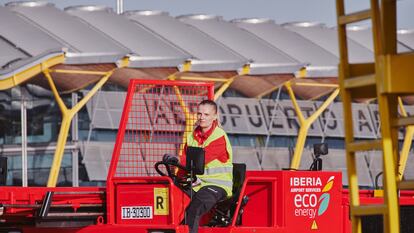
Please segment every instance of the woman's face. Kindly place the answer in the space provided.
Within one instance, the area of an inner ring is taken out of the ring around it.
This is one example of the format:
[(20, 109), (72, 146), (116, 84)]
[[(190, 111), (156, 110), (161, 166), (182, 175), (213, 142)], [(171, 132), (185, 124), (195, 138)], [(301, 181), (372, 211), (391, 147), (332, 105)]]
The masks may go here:
[(207, 105), (200, 105), (198, 106), (197, 119), (199, 125), (202, 129), (203, 132), (205, 132), (208, 130), (209, 130), (213, 123), (217, 118), (217, 114), (215, 110), (214, 106), (209, 105), (205, 104)]

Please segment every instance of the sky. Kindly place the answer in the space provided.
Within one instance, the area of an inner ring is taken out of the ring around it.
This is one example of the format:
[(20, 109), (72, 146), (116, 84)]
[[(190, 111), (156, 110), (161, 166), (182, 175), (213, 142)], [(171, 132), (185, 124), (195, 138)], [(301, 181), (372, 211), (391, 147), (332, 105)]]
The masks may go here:
[[(335, 0), (124, 0), (124, 11), (133, 10), (160, 10), (168, 12), (173, 16), (189, 14), (206, 14), (219, 15), (228, 20), (239, 18), (269, 18), (275, 20), (276, 23), (283, 23), (297, 21), (305, 21), (320, 22), (325, 24), (330, 27), (336, 26), (336, 11)], [(414, 29), (414, 0), (399, 0), (397, 3), (397, 27), (401, 29)], [(103, 5), (111, 7), (116, 11), (116, 0), (47, 0), (60, 8), (77, 5)], [(346, 0), (346, 10), (353, 11), (365, 9), (369, 7), (369, 0)], [(0, 6), (10, 1), (12, 0), (0, 0)]]

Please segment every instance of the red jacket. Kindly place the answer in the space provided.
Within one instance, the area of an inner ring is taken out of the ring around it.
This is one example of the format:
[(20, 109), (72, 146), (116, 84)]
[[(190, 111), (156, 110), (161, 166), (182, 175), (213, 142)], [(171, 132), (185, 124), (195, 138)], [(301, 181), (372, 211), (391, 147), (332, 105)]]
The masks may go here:
[[(207, 164), (212, 161), (216, 159), (224, 163), (229, 159), (229, 155), (226, 148), (226, 141), (224, 136), (223, 136), (210, 143), (205, 147), (204, 146), (205, 154), (205, 164)], [(201, 127), (198, 126), (193, 132), (193, 135), (196, 140), (199, 144), (201, 146), (208, 138), (212, 133), (217, 126), (218, 128), (218, 124), (217, 121), (214, 121), (212, 126), (207, 132), (203, 133)], [(187, 144), (186, 144), (184, 148), (184, 150), (180, 158), (181, 164), (185, 165)]]

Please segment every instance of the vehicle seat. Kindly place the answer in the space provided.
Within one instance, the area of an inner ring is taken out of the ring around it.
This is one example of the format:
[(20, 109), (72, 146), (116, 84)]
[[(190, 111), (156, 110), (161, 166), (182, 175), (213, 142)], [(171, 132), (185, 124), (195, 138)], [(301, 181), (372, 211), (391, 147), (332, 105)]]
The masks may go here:
[[(218, 202), (211, 212), (213, 212), (213, 216), (210, 221), (208, 225), (211, 226), (227, 226), (231, 224), (238, 202), (245, 179), (246, 173), (246, 164), (242, 163), (233, 163), (233, 186), (232, 190), (233, 194), (230, 198), (225, 199), (222, 201)], [(242, 207), (247, 204), (248, 199), (246, 195), (242, 200), (241, 207), (237, 219), (236, 224), (241, 224)]]

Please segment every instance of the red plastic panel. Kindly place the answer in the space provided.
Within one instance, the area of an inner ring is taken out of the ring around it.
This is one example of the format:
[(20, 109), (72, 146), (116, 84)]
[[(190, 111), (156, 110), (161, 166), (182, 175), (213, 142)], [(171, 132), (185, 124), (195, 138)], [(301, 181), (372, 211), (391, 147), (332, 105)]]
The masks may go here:
[(249, 202), (245, 209), (242, 223), (243, 226), (266, 227), (272, 227), (272, 217), (273, 212), (272, 209), (274, 205), (272, 205), (273, 201), (274, 201), (272, 191), (272, 182), (251, 181), (246, 189), (246, 194), (249, 198)]
[[(117, 201), (118, 199), (117, 208), (117, 223), (124, 224), (143, 224), (147, 225), (156, 224), (166, 225), (172, 222), (168, 214), (161, 215), (156, 213), (155, 209), (157, 206), (156, 199), (154, 191), (155, 188), (169, 190), (167, 185), (157, 184), (159, 185), (147, 184), (132, 184), (130, 185), (121, 185), (117, 187)], [(162, 202), (164, 203), (157, 203), (163, 208), (170, 208), (168, 203)]]
[(186, 194), (173, 184), (169, 178), (165, 177), (145, 177), (143, 178), (132, 179), (124, 178), (120, 182), (119, 184), (117, 180), (114, 181), (114, 187), (116, 200), (114, 209), (115, 223), (120, 224), (133, 224), (144, 225), (153, 227), (168, 226), (177, 226), (184, 217), (184, 211), (190, 200)]
[(249, 201), (244, 209), (241, 227), (265, 227), (277, 229), (283, 228), (290, 232), (312, 232), (314, 231), (327, 233), (332, 232), (340, 232), (343, 228), (343, 211), (341, 174), (337, 172), (319, 172), (297, 171), (253, 171), (247, 173), (246, 184), (243, 194), (249, 196)]
[(294, 232), (310, 232), (315, 231), (323, 233), (338, 232), (342, 232), (342, 180), (341, 173), (337, 172), (326, 172), (293, 171), (289, 172), (284, 172), (283, 177), (284, 194), (285, 194), (284, 202), (286, 203), (286, 227)]

